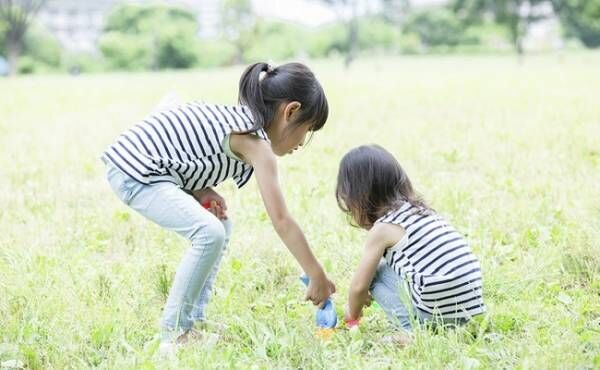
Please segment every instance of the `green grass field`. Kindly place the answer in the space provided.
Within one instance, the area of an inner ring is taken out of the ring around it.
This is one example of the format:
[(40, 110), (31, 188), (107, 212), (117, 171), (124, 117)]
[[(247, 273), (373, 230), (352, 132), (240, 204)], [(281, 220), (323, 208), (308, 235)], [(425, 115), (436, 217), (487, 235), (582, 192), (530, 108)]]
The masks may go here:
[(419, 368), (470, 369), (483, 368), (600, 369), (600, 54), (529, 57), (522, 66), (513, 57), (423, 57), (359, 61), (347, 71), (337, 61), (311, 63), (329, 96), (331, 118), (306, 149), (280, 161), (284, 190), (290, 207), (323, 265), (337, 284), (336, 302), (341, 315), (351, 274), (362, 251), (364, 232), (350, 228), (336, 205), (333, 194), (339, 159), (348, 149), (362, 143), (379, 143), (394, 153), (428, 201), (466, 235), (482, 263), (488, 315), (467, 327), (438, 334), (419, 329), (413, 344), (404, 350), (381, 341), (389, 332), (381, 309), (369, 308), (359, 334), (340, 330), (327, 343), (313, 337), (313, 308), (304, 301), (296, 263), (272, 230), (254, 183), (237, 192), (229, 181), (217, 189), (227, 198), (235, 229), (216, 284), (216, 295), (209, 310), (210, 319), (228, 325), (218, 343), (198, 343), (184, 347), (175, 363), (156, 359), (158, 323), (169, 281), (188, 242), (150, 223), (119, 202), (105, 180), (100, 152), (123, 130), (148, 113), (166, 92), (175, 91), (185, 98), (232, 104), (237, 96), (237, 82), (243, 67), (206, 71), (80, 76), (38, 76), (0, 80), (0, 362), (18, 360), (28, 368), (238, 368), (242, 369), (299, 368)]

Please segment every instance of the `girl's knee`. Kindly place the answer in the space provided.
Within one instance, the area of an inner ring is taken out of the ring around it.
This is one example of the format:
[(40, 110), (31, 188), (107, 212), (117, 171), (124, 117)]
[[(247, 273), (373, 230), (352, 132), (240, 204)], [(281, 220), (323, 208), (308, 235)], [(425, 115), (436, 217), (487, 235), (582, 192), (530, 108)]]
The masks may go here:
[(390, 292), (388, 292), (388, 288), (380, 281), (376, 281), (378, 280), (374, 279), (370, 287), (370, 293), (373, 299), (376, 302), (381, 305), (386, 303), (384, 302), (386, 299)]
[(233, 223), (231, 220), (231, 218), (226, 218), (228, 219), (221, 220), (221, 222), (224, 228), (225, 232), (225, 238), (228, 240), (232, 232), (233, 227)]
[(207, 222), (207, 221), (198, 224), (191, 237), (192, 243), (194, 245), (198, 244), (205, 245), (210, 245), (217, 246), (219, 251), (223, 247), (226, 239), (227, 235), (225, 227), (218, 219), (214, 218)]

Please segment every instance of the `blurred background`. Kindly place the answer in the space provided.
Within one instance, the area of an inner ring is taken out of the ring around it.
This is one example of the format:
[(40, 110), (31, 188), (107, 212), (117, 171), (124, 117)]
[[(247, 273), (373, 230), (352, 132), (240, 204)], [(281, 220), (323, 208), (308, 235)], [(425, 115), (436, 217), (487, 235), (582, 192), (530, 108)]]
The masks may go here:
[(347, 66), (362, 55), (455, 54), (514, 54), (520, 58), (531, 53), (551, 53), (600, 47), (600, 0), (334, 0), (167, 0), (163, 1), (103, 0), (86, 1), (72, 0), (0, 0), (0, 75), (43, 73), (67, 73), (74, 74), (121, 70), (131, 71), (220, 67), (262, 60), (311, 59), (337, 58)]

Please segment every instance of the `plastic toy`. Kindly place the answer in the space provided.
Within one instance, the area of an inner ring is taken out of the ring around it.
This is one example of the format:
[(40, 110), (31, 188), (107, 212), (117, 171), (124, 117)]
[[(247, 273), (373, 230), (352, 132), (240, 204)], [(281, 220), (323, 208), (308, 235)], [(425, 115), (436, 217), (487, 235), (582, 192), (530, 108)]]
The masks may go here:
[[(337, 316), (334, 304), (332, 300), (328, 298), (322, 308), (318, 308), (315, 315), (315, 321), (318, 328), (316, 334), (317, 337), (324, 339), (329, 339), (333, 333), (335, 327), (337, 323)], [(308, 287), (310, 281), (308, 277), (304, 275), (299, 278), (304, 284), (304, 285)]]

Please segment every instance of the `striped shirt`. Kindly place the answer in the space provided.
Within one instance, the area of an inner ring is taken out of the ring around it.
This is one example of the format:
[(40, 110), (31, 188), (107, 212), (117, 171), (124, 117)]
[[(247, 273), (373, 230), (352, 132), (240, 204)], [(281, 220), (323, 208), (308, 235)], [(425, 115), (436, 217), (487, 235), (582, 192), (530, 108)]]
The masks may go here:
[(419, 209), (406, 202), (400, 208), (385, 215), (377, 221), (401, 226), (406, 233), (403, 239), (393, 247), (387, 249), (384, 254), (385, 261), (408, 283), (410, 295), (414, 306), (419, 310), (429, 314), (439, 314), (445, 318), (468, 318), (485, 311), (482, 295), (482, 276), (479, 262), (463, 237), (439, 215), (432, 212), (418, 213)]
[[(102, 160), (109, 161), (138, 182), (149, 185), (164, 182), (170, 182), (190, 191), (215, 186), (229, 178), (233, 178), (239, 188), (247, 183), (253, 172), (253, 167), (227, 152), (230, 133), (249, 130), (254, 125), (249, 109), (244, 106), (211, 105), (197, 102), (192, 102), (152, 114), (123, 133), (103, 153)], [(263, 139), (268, 141), (266, 132), (262, 129), (252, 133)]]

